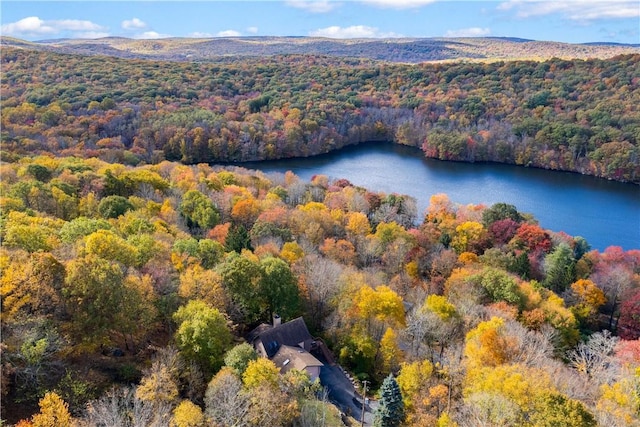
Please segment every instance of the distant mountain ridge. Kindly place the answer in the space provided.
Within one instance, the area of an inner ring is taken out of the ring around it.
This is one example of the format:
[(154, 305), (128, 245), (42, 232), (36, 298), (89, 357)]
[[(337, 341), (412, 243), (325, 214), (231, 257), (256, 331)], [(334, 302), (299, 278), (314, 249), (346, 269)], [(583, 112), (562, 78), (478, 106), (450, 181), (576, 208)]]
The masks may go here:
[(31, 42), (9, 37), (1, 37), (1, 46), (85, 55), (103, 55), (116, 57), (178, 61), (211, 61), (224, 57), (247, 56), (256, 57), (295, 54), (304, 54), (362, 58), (393, 62), (411, 63), (464, 60), (478, 61), (527, 59), (540, 60), (556, 57), (566, 59), (609, 58), (617, 55), (640, 52), (640, 45), (633, 45), (598, 42), (583, 44), (576, 44), (505, 37), (467, 38), (418, 38), (386, 39), (336, 39), (305, 37), (243, 37), (221, 38), (169, 38), (149, 40), (131, 39), (119, 37), (110, 37), (99, 39), (60, 39)]

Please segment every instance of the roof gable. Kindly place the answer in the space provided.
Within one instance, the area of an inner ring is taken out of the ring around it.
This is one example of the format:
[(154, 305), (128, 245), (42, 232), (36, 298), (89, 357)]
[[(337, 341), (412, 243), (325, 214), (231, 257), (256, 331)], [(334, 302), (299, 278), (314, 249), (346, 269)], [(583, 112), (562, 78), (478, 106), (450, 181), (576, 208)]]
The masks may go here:
[(320, 367), (324, 364), (317, 359), (307, 351), (301, 348), (292, 346), (282, 345), (280, 348), (271, 360), (275, 363), (278, 368), (280, 368), (283, 374), (291, 369), (304, 370), (309, 367)]

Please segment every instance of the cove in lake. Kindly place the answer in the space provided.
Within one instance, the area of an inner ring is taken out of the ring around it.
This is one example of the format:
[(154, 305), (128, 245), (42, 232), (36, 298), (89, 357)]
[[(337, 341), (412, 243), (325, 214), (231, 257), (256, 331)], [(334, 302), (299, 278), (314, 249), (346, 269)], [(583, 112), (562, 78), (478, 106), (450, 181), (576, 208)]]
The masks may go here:
[(291, 171), (304, 180), (309, 180), (315, 175), (322, 174), (332, 179), (345, 178), (355, 185), (377, 192), (407, 194), (417, 199), (419, 221), (420, 221), (432, 195), (445, 192), (451, 201), (458, 204), (484, 204), (488, 206), (500, 202), (512, 204), (521, 212), (533, 214), (543, 228), (584, 237), (594, 249), (603, 250), (610, 245), (620, 246), (626, 250), (640, 248), (640, 186), (610, 181), (573, 173), (552, 171), (499, 164), (446, 162), (425, 158), (419, 149), (388, 143), (368, 143), (315, 157), (244, 163), (238, 166), (261, 170), (266, 173)]

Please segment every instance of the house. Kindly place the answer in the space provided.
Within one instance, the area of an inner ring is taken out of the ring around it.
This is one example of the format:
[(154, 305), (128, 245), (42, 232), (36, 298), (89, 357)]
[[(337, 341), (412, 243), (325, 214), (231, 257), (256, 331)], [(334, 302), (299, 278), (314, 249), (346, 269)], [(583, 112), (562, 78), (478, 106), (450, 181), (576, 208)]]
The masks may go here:
[(297, 369), (307, 371), (313, 381), (319, 377), (320, 369), (324, 364), (311, 353), (318, 352), (324, 356), (327, 352), (323, 342), (312, 337), (302, 317), (297, 318), (285, 323), (281, 323), (281, 318), (275, 314), (273, 325), (262, 324), (249, 333), (247, 340), (254, 348), (260, 356), (268, 358), (276, 364), (283, 374), (291, 369)]
[(319, 378), (321, 367), (325, 365), (307, 351), (301, 348), (286, 345), (282, 345), (275, 355), (271, 359), (280, 370), (281, 373), (283, 374), (292, 369), (296, 369), (302, 371), (306, 371), (309, 375), (312, 382)]

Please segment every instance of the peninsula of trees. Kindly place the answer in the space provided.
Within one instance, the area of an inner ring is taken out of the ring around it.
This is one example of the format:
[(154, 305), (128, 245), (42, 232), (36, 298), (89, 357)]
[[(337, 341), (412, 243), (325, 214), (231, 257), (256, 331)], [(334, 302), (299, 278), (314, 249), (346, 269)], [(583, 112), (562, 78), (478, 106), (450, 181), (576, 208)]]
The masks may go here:
[(371, 60), (307, 55), (288, 55), (253, 58), (222, 57), (212, 62), (166, 62), (64, 54), (33, 50), (28, 44), (2, 48), (2, 157), (10, 161), (32, 153), (51, 153), (99, 158), (128, 164), (157, 163), (164, 160), (194, 163), (231, 162), (317, 155), (349, 145), (384, 140), (421, 148), (428, 157), (446, 160), (477, 162), (488, 161), (575, 172), (635, 183), (640, 183), (640, 54), (629, 54), (608, 59), (525, 61), (478, 63), (465, 62), (405, 65)]

